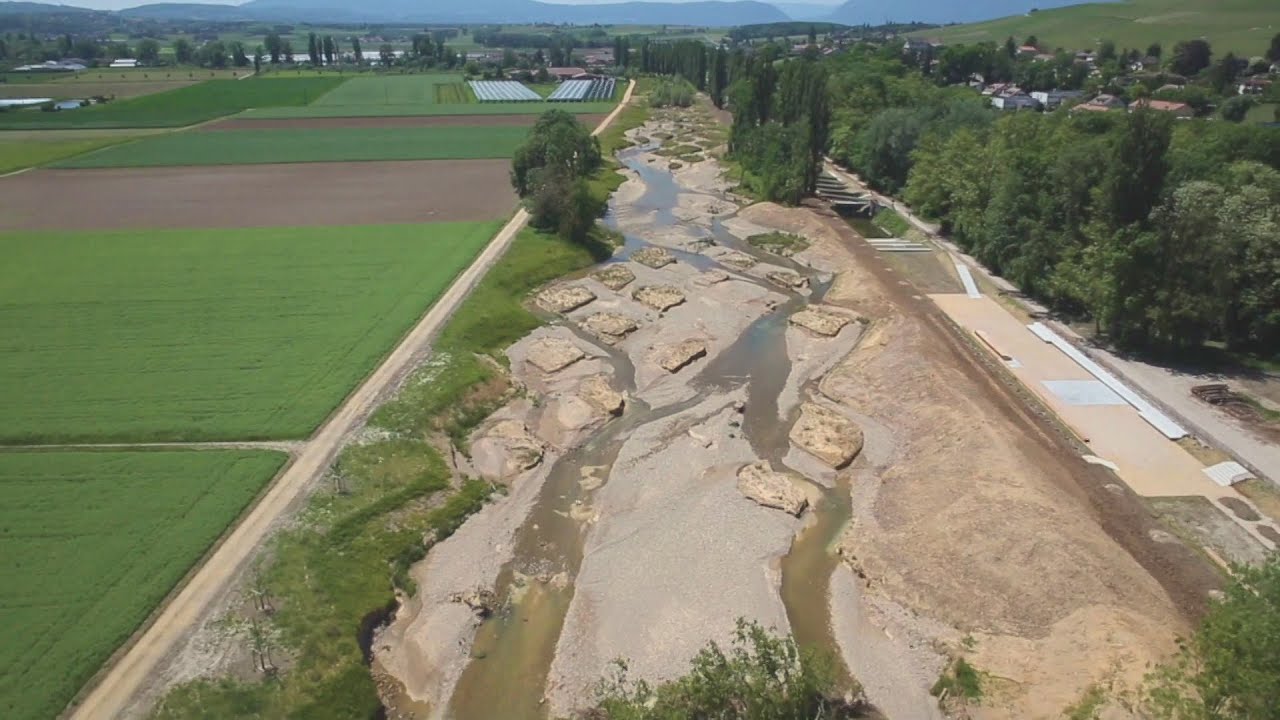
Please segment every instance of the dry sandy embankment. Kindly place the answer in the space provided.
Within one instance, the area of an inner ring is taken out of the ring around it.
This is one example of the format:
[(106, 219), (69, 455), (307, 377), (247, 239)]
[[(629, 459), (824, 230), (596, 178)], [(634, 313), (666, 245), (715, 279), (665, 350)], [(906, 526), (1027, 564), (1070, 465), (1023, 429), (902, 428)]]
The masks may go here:
[[(867, 464), (853, 475), (853, 519), (839, 544), (849, 566), (833, 579), (833, 622), (846, 660), (871, 697), (893, 717), (919, 717), (922, 709), (897, 692), (886, 672), (927, 684), (940, 652), (965, 655), (987, 677), (987, 695), (970, 715), (981, 718), (1055, 718), (1093, 685), (1133, 688), (1152, 662), (1172, 649), (1175, 634), (1187, 631), (1186, 605), (1207, 588), (1193, 585), (1206, 575), (1192, 570), (1180, 576), (1168, 549), (1131, 540), (1150, 522), (1132, 497), (1112, 497), (1100, 511), (1090, 470), (1063, 440), (1052, 436), (935, 321), (936, 311), (866, 252), (858, 257), (851, 250), (858, 241), (843, 223), (815, 212), (755, 206), (742, 213), (743, 219), (803, 234), (815, 245), (808, 253), (843, 267), (825, 300), (873, 319), (867, 338), (819, 382), (820, 396), (867, 416), (862, 427), (879, 426), (884, 432), (867, 434)], [(1198, 561), (1183, 548), (1176, 560), (1193, 565)], [(1158, 580), (1145, 567), (1170, 571)], [(853, 582), (854, 570), (866, 580)]]

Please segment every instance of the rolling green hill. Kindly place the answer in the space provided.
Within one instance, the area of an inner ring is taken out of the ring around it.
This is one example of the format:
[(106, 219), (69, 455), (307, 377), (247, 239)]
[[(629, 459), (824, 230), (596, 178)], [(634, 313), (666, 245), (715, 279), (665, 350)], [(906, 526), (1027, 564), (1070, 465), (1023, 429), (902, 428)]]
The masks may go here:
[(991, 41), (1002, 42), (1010, 35), (1020, 40), (1034, 34), (1043, 48), (1089, 49), (1105, 38), (1114, 41), (1118, 48), (1147, 48), (1152, 42), (1160, 42), (1168, 52), (1177, 41), (1203, 37), (1211, 43), (1216, 57), (1230, 51), (1246, 58), (1265, 54), (1271, 38), (1280, 31), (1280, 0), (1129, 0), (1115, 3), (1082, 5), (1042, 11), (983, 22), (917, 32), (915, 36), (940, 39), (949, 44)]

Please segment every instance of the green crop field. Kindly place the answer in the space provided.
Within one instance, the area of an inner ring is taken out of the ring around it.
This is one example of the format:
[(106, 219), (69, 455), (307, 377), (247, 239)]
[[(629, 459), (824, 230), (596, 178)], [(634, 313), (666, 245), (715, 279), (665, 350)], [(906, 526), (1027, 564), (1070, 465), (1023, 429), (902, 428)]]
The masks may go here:
[(285, 79), (212, 80), (172, 90), (80, 109), (60, 112), (43, 112), (36, 110), (23, 110), (0, 113), (0, 129), (87, 128), (170, 127), (188, 125), (239, 112), (245, 109), (292, 105), (306, 105), (341, 84), (344, 79), (339, 77), (305, 77)]
[(1261, 56), (1267, 50), (1270, 40), (1280, 29), (1280, 3), (1275, 0), (1217, 0), (1211, 3), (1201, 0), (1129, 0), (1125, 2), (1083, 5), (1047, 10), (978, 23), (917, 32), (915, 36), (940, 39), (950, 44), (990, 41), (1003, 42), (1009, 35), (1021, 40), (1035, 34), (1043, 48), (1092, 49), (1103, 39), (1113, 40), (1119, 48), (1136, 48), (1144, 50), (1152, 43), (1161, 42), (1167, 55), (1177, 41), (1203, 37), (1210, 42), (1217, 57), (1229, 51), (1243, 57)]
[(502, 223), (478, 223), (206, 230), (0, 233), (0, 328), (0, 443), (107, 442), (305, 438), (329, 414), (486, 244)]
[(0, 452), (0, 489), (5, 501), (0, 507), (0, 623), (6, 638), (0, 645), (0, 716), (11, 720), (43, 720), (56, 716), (106, 659), (138, 627), (285, 462), (283, 453), (238, 451)]
[(65, 168), (84, 168), (350, 161), (509, 158), (526, 136), (529, 129), (523, 127), (471, 127), (314, 128), (291, 130), (265, 130), (189, 131), (151, 136), (135, 142), (72, 158), (56, 165)]
[(112, 137), (93, 139), (49, 140), (9, 140), (0, 135), (0, 174), (44, 164), (52, 161), (70, 157), (124, 141), (128, 137)]
[(249, 110), (237, 117), (283, 119), (292, 118), (383, 117), (392, 116), (438, 116), (540, 114), (550, 109), (557, 109), (576, 114), (606, 114), (615, 107), (615, 102), (538, 102), (478, 103), (459, 104), (403, 105), (310, 105), (303, 107), (274, 107)]
[(316, 102), (316, 106), (365, 106), (388, 105), (435, 105), (437, 96), (436, 86), (456, 84), (463, 81), (462, 76), (449, 74), (412, 74), (408, 75), (374, 75), (354, 77)]

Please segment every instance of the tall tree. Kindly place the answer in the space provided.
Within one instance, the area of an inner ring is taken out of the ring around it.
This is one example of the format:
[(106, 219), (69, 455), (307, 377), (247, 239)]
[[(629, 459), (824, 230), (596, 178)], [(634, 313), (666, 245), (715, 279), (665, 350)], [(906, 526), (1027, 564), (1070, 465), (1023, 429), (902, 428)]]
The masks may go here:
[(245, 47), (243, 43), (239, 41), (234, 41), (229, 44), (229, 48), (232, 60), (232, 64), (236, 67), (245, 67), (249, 65), (250, 61), (247, 55)]
[(1107, 173), (1100, 188), (1102, 203), (1109, 215), (1113, 226), (1118, 227), (1145, 221), (1154, 207), (1158, 204), (1168, 169), (1167, 153), (1172, 138), (1172, 120), (1167, 114), (1140, 108), (1126, 117), (1113, 144)]
[(275, 33), (268, 33), (264, 39), (264, 45), (272, 64), (280, 63), (283, 44), (279, 35)]
[(311, 64), (317, 66), (321, 65), (321, 48), (316, 33), (310, 32), (308, 35), (308, 54)]
[(1174, 46), (1170, 63), (1170, 67), (1174, 72), (1188, 77), (1193, 76), (1210, 66), (1212, 55), (1211, 47), (1207, 41), (1200, 39), (1181, 41)]
[(1266, 59), (1267, 59), (1274, 63), (1280, 63), (1280, 33), (1273, 36), (1266, 54)]
[(183, 37), (179, 37), (172, 44), (176, 63), (181, 64), (190, 64), (193, 57), (193, 49), (190, 41)]
[(323, 56), (327, 65), (332, 65), (335, 63), (336, 45), (332, 36), (330, 35), (325, 35), (322, 42)]
[(358, 65), (363, 65), (363, 57), (361, 43), (358, 37), (352, 36), (351, 41), (352, 51), (355, 63)]
[(140, 62), (147, 65), (153, 65), (159, 61), (160, 49), (160, 45), (158, 40), (147, 38), (140, 41), (137, 46), (137, 56)]
[(262, 45), (258, 45), (255, 49), (253, 57), (254, 74), (261, 72), (261, 65), (262, 63), (264, 50)]

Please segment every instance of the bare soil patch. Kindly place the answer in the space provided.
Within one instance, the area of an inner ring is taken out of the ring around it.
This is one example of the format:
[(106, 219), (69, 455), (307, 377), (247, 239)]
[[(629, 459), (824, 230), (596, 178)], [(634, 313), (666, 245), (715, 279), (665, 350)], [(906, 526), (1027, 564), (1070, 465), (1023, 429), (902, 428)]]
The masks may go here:
[(1169, 498), (1154, 498), (1149, 500), (1153, 508), (1170, 524), (1217, 554), (1228, 562), (1259, 564), (1265, 559), (1266, 549), (1243, 529), (1204, 497), (1173, 497)]
[(483, 160), (413, 161), (81, 170), (38, 170), (0, 179), (0, 231), (129, 229), (134, 228), (220, 228), (272, 226), (312, 226), (497, 220), (511, 213), (517, 202), (508, 180), (509, 160)]
[[(307, 118), (229, 118), (204, 125), (201, 129), (207, 131), (241, 130), (316, 129), (431, 127), (472, 127), (479, 126), (502, 127), (532, 126), (540, 116), (533, 114), (520, 115), (479, 115), (359, 117)], [(584, 115), (577, 118), (587, 127), (595, 127), (603, 119), (604, 115)]]

